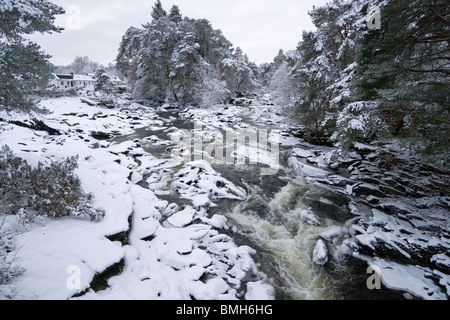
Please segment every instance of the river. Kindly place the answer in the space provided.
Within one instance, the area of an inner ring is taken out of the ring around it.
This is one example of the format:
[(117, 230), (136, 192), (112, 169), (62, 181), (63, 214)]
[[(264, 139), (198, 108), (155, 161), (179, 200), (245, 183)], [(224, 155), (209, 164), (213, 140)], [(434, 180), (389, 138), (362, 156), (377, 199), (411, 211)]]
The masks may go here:
[[(350, 226), (361, 217), (356, 215), (350, 210), (358, 200), (342, 192), (342, 188), (313, 182), (295, 172), (291, 167), (288, 160), (296, 147), (311, 153), (315, 150), (327, 151), (327, 147), (311, 145), (287, 132), (285, 124), (282, 128), (283, 141), (289, 143), (281, 143), (278, 153), (279, 166), (274, 174), (261, 175), (261, 169), (267, 166), (260, 164), (212, 164), (213, 168), (225, 178), (247, 191), (247, 199), (243, 201), (223, 200), (216, 202), (217, 206), (209, 209), (210, 216), (218, 213), (227, 217), (230, 228), (226, 232), (237, 245), (247, 245), (258, 251), (254, 258), (262, 272), (267, 276), (268, 282), (275, 288), (275, 299), (296, 300), (382, 299), (387, 298), (401, 298), (402, 296), (388, 289), (376, 290), (368, 290), (366, 283), (368, 278), (367, 263), (347, 255), (343, 249), (343, 242), (351, 238)], [(196, 129), (194, 116), (185, 110), (159, 108), (157, 114), (165, 126), (139, 129), (131, 135), (115, 138), (115, 143), (130, 140), (140, 141), (145, 151), (160, 159), (170, 159), (175, 145), (171, 143), (172, 133), (178, 130), (192, 131)], [(263, 112), (257, 111), (258, 117), (254, 117), (256, 107), (242, 107), (240, 113), (218, 121), (207, 121), (204, 113), (202, 119), (204, 126), (202, 130), (215, 130), (224, 134), (224, 123), (229, 127), (266, 129), (273, 130), (278, 129), (281, 123), (287, 124), (282, 115), (277, 114), (278, 121), (270, 121), (274, 106)], [(326, 245), (328, 261), (322, 265), (313, 262), (313, 251), (321, 238)], [(157, 197), (181, 205), (187, 202), (170, 192)], [(171, 190), (171, 178), (169, 174), (167, 190)], [(364, 207), (360, 207), (358, 212), (364, 212)], [(144, 181), (140, 186), (149, 187)], [(313, 214), (308, 220), (308, 212)], [(305, 159), (301, 159), (302, 163), (307, 163)], [(343, 173), (336, 171), (329, 174)]]

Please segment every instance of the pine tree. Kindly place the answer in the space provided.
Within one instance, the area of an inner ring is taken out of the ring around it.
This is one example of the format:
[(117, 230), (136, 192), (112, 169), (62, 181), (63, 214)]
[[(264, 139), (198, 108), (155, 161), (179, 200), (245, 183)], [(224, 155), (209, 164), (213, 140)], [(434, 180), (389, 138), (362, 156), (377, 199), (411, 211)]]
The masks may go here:
[(174, 100), (178, 100), (177, 94), (173, 85), (173, 76), (171, 68), (171, 59), (178, 37), (176, 32), (177, 28), (176, 24), (170, 21), (167, 16), (163, 16), (147, 25), (142, 35), (141, 46), (141, 50), (139, 51), (137, 77), (134, 93), (136, 97), (154, 100), (160, 102), (164, 102), (168, 96), (172, 96)]
[[(298, 45), (296, 51), (285, 55), (280, 51), (272, 64), (272, 69), (267, 69), (267, 73), (272, 74), (270, 82), (273, 95), (279, 103), (290, 104), (295, 103), (299, 121), (316, 142), (323, 142), (323, 135), (330, 136), (336, 128), (336, 122), (339, 114), (351, 100), (350, 88), (354, 87), (349, 83), (354, 80), (355, 72), (355, 57), (357, 53), (358, 23), (363, 17), (360, 13), (362, 0), (356, 0), (351, 2), (342, 0), (334, 0), (328, 4), (320, 7), (316, 7), (309, 13), (313, 22), (316, 27), (316, 31), (303, 33), (302, 40)], [(280, 73), (286, 72), (285, 77)]]
[[(261, 65), (260, 68), (260, 72), (262, 84), (265, 86), (269, 86), (274, 75), (274, 74), (286, 60), (285, 54), (283, 50), (284, 49), (280, 49), (277, 55), (271, 63)], [(288, 69), (287, 71), (286, 69), (287, 73), (289, 73)]]
[(167, 16), (167, 13), (162, 6), (162, 4), (160, 0), (157, 0), (157, 1), (153, 7), (152, 6), (152, 11), (151, 15), (154, 20), (157, 20), (161, 18)]
[(312, 132), (316, 142), (324, 134), (323, 122), (327, 114), (332, 95), (332, 91), (328, 90), (333, 80), (333, 69), (329, 59), (323, 54), (322, 39), (318, 39), (317, 35), (313, 33), (305, 33), (303, 35), (303, 40), (299, 45), (298, 50), (301, 57), (292, 70), (294, 76), (299, 82), (298, 87), (300, 93), (296, 104), (301, 123), (307, 130)]
[(358, 72), (361, 77), (359, 94), (361, 99), (379, 100), (379, 112), (389, 127), (389, 132), (395, 137), (402, 137), (430, 156), (439, 157), (448, 163), (448, 148), (450, 141), (448, 134), (450, 127), (450, 113), (448, 92), (450, 91), (449, 80), (448, 58), (450, 53), (448, 45), (449, 25), (448, 21), (450, 14), (448, 2), (443, 0), (411, 1), (402, 0), (379, 2), (383, 18), (382, 30), (367, 30), (362, 37)]
[(137, 80), (137, 75), (139, 60), (139, 55), (142, 45), (142, 39), (144, 32), (144, 30), (133, 27), (130, 27), (122, 38), (121, 44), (120, 44), (116, 61), (116, 67), (128, 80), (134, 91), (134, 85)]
[[(130, 78), (135, 80), (133, 91), (134, 96), (140, 99), (147, 99), (159, 103), (166, 102), (196, 103), (203, 104), (207, 101), (222, 101), (234, 95), (239, 91), (248, 92), (258, 85), (257, 78), (258, 67), (249, 61), (247, 56), (239, 49), (234, 55), (231, 43), (225, 38), (220, 30), (215, 30), (207, 19), (191, 19), (187, 17), (183, 18), (177, 6), (172, 7), (169, 16), (162, 11), (162, 7), (159, 0), (153, 8), (154, 18), (151, 22), (143, 25), (143, 29), (130, 28), (122, 39), (117, 58), (117, 67)], [(208, 94), (203, 88), (217, 88), (217, 94)], [(222, 87), (225, 82), (227, 87)]]
[(23, 35), (30, 34), (36, 32), (46, 33), (59, 32), (62, 30), (54, 25), (55, 16), (64, 13), (63, 9), (45, 0), (40, 1), (24, 0), (15, 1), (9, 0), (5, 0), (0, 3), (0, 105), (2, 109), (10, 110), (17, 109), (25, 111), (30, 111), (33, 107), (34, 103), (26, 97), (36, 89), (41, 88), (45, 88), (48, 84), (51, 74), (53, 68), (49, 61), (50, 56), (46, 55), (37, 44), (24, 39)]
[(94, 86), (94, 90), (100, 92), (107, 94), (109, 94), (113, 92), (115, 88), (115, 86), (110, 77), (104, 68), (101, 68), (95, 71), (95, 78), (96, 80)]
[(222, 62), (222, 67), (224, 70), (227, 81), (228, 91), (235, 93), (238, 97), (244, 94), (250, 92), (258, 86), (257, 80), (253, 71), (249, 66), (248, 58), (240, 47), (237, 47), (233, 55), (229, 58), (225, 58)]
[(174, 5), (171, 9), (169, 15), (169, 19), (173, 22), (179, 24), (182, 20), (183, 19), (178, 6)]

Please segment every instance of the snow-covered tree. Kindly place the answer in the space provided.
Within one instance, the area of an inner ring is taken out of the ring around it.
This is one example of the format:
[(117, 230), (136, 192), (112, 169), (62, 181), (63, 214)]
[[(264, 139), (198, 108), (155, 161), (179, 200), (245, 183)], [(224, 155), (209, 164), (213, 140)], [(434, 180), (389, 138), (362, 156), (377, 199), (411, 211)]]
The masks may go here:
[(450, 128), (449, 87), (450, 74), (449, 67), (449, 22), (450, 14), (448, 0), (424, 1), (389, 0), (391, 1), (373, 1), (379, 6), (382, 13), (382, 28), (378, 30), (366, 30), (361, 37), (361, 49), (359, 57), (360, 93), (362, 99), (379, 101), (379, 111), (388, 125), (393, 136), (402, 138), (430, 156), (440, 155), (443, 163), (448, 163), (450, 138), (448, 134)]
[(160, 0), (157, 0), (157, 1), (153, 7), (152, 6), (152, 11), (151, 15), (154, 20), (157, 20), (165, 16), (167, 16), (167, 13), (162, 6), (162, 4)]
[[(290, 68), (283, 67), (273, 74), (278, 82), (292, 77), (296, 81), (298, 114), (302, 124), (316, 135), (327, 134), (341, 148), (351, 147), (355, 141), (381, 139), (398, 139), (430, 155), (430, 160), (440, 158), (441, 163), (448, 163), (450, 138), (447, 133), (450, 128), (450, 117), (448, 105), (449, 77), (448, 19), (450, 15), (447, 1), (441, 0), (426, 1), (388, 0), (335, 0), (323, 6), (315, 8), (309, 13), (317, 30), (310, 32), (304, 32), (302, 41), (298, 45), (296, 54), (289, 62)], [(372, 28), (373, 8), (381, 10), (381, 28)], [(284, 85), (275, 89), (283, 96)], [(282, 76), (283, 68), (287, 76)]]
[(54, 162), (49, 166), (39, 163), (36, 168), (31, 167), (26, 161), (15, 156), (9, 147), (3, 146), (0, 150), (0, 212), (16, 215), (20, 213), (28, 215), (30, 221), (33, 221), (36, 216), (59, 217), (69, 215), (86, 215), (92, 218), (92, 220), (98, 220), (102, 218), (104, 214), (103, 210), (95, 209), (88, 205), (93, 196), (82, 191), (80, 180), (74, 173), (78, 161), (77, 157), (72, 157), (60, 162)]
[(183, 19), (178, 6), (174, 5), (171, 9), (169, 15), (169, 19), (173, 22), (177, 23), (177, 24), (181, 22)]
[(35, 1), (31, 0), (2, 0), (0, 3), (0, 36), (4, 42), (6, 40), (10, 42), (21, 41), (23, 40), (22, 35), (27, 34), (31, 34), (35, 32), (45, 33), (50, 32), (59, 32), (63, 30), (55, 26), (54, 23), (56, 15), (63, 14), (64, 10), (60, 7), (46, 0)]
[(119, 51), (116, 60), (116, 67), (128, 80), (134, 90), (134, 85), (137, 80), (137, 73), (139, 61), (139, 53), (141, 49), (142, 39), (144, 32), (143, 30), (134, 27), (130, 27), (126, 32), (122, 39), (121, 43), (119, 47)]
[(62, 8), (45, 0), (40, 1), (24, 0), (1, 0), (0, 5), (0, 107), (7, 110), (17, 109), (28, 111), (33, 108), (33, 102), (26, 97), (36, 89), (47, 87), (53, 68), (49, 61), (50, 56), (44, 53), (38, 45), (27, 40), (23, 36), (34, 32), (47, 33), (58, 32), (62, 30), (54, 25), (55, 16), (65, 12)]
[(323, 122), (328, 111), (332, 93), (328, 88), (332, 83), (334, 79), (333, 67), (323, 50), (322, 45), (316, 34), (304, 32), (303, 39), (298, 48), (300, 59), (293, 68), (292, 73), (298, 82), (299, 94), (296, 103), (300, 119), (303, 126), (314, 134), (315, 138), (319, 138), (323, 133)]
[(267, 86), (269, 86), (271, 82), (272, 78), (274, 74), (278, 69), (281, 65), (282, 63), (286, 62), (286, 58), (283, 49), (280, 49), (277, 55), (271, 63), (266, 63), (261, 65), (260, 68), (260, 72), (262, 85)]
[(176, 24), (170, 20), (167, 16), (163, 16), (158, 19), (154, 19), (151, 23), (146, 25), (142, 37), (141, 49), (139, 52), (139, 57), (136, 86), (134, 92), (135, 96), (146, 99), (151, 99), (162, 102), (166, 100), (166, 98), (171, 95), (176, 102), (178, 99), (172, 79), (174, 75), (171, 71), (170, 62), (177, 39)]
[[(169, 14), (166, 14), (159, 0), (153, 7), (154, 16), (152, 21), (144, 25), (142, 29), (130, 28), (124, 36), (121, 43), (117, 60), (117, 67), (126, 74), (129, 79), (136, 79), (133, 91), (135, 97), (161, 102), (167, 101), (189, 103), (193, 102), (203, 104), (207, 101), (220, 101), (225, 93), (229, 96), (234, 95), (238, 92), (249, 92), (258, 85), (255, 74), (258, 68), (250, 62), (240, 49), (233, 54), (232, 44), (225, 38), (220, 30), (215, 30), (207, 19), (191, 19), (187, 17), (183, 18), (177, 6), (172, 7)], [(210, 87), (219, 88), (216, 98), (206, 98), (206, 93), (200, 88), (201, 84)], [(226, 89), (221, 88), (224, 81), (227, 85)]]
[(298, 91), (297, 82), (293, 78), (290, 73), (291, 68), (287, 61), (283, 61), (276, 69), (272, 76), (268, 87), (269, 91), (272, 95), (274, 102), (282, 106), (286, 106), (296, 102), (297, 98)]
[(94, 90), (101, 93), (108, 95), (112, 93), (115, 89), (115, 86), (110, 77), (104, 68), (101, 68), (95, 71), (95, 79)]
[(248, 57), (245, 55), (240, 47), (237, 47), (234, 54), (229, 57), (224, 59), (221, 64), (224, 71), (225, 76), (227, 83), (228, 90), (238, 95), (241, 95), (245, 93), (252, 92), (258, 85), (256, 77), (253, 71), (250, 67)]
[(0, 300), (11, 299), (14, 295), (14, 291), (8, 285), (12, 282), (18, 277), (23, 274), (24, 270), (23, 268), (16, 264), (18, 260), (16, 256), (11, 254), (11, 252), (17, 251), (16, 245), (14, 237), (16, 236), (17, 232), (15, 229), (19, 229), (19, 227), (6, 226), (5, 221), (5, 216), (0, 215)]
[(195, 73), (198, 80), (194, 85), (193, 91), (194, 93), (193, 97), (195, 101), (204, 106), (211, 106), (217, 104), (224, 103), (230, 94), (226, 86), (226, 81), (222, 80), (222, 76), (220, 71), (209, 64), (205, 62), (197, 67)]

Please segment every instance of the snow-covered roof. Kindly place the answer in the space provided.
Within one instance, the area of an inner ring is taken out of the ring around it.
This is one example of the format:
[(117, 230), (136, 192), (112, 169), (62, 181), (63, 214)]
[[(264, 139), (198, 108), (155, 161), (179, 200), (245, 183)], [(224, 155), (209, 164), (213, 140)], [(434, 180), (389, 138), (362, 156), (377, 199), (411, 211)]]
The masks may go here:
[(78, 81), (95, 81), (95, 78), (93, 74), (89, 74), (81, 75), (76, 74), (73, 76), (73, 80)]
[(62, 80), (72, 80), (74, 75), (72, 74), (56, 74), (56, 77)]

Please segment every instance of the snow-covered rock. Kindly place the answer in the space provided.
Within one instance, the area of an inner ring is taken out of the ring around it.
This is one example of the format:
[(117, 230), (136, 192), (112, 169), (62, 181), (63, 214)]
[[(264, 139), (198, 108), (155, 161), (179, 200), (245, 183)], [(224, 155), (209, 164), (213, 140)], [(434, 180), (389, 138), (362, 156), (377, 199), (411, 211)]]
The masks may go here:
[(241, 188), (234, 185), (234, 184), (220, 176), (211, 166), (208, 162), (201, 160), (188, 163), (175, 175), (175, 180), (172, 184), (172, 188), (182, 195), (182, 197), (192, 201), (194, 208), (198, 209), (203, 208), (208, 208), (213, 205), (212, 201), (223, 199), (245, 200), (246, 196), (246, 192)]
[(245, 297), (246, 300), (256, 300), (254, 301), (260, 300), (258, 301), (265, 300), (273, 300), (274, 294), (274, 288), (266, 283), (262, 281), (258, 281), (254, 282), (251, 282), (247, 284), (247, 291)]
[(293, 155), (297, 157), (306, 158), (313, 157), (314, 155), (314, 153), (310, 150), (308, 150), (300, 148), (293, 148)]
[[(370, 261), (370, 265), (378, 267), (382, 282), (388, 288), (407, 292), (421, 299), (428, 300), (447, 300), (450, 289), (450, 276), (436, 270), (432, 270), (425, 267), (399, 264), (391, 261), (378, 258), (376, 258)], [(444, 291), (435, 285), (434, 278), (445, 288)]]
[(192, 223), (197, 212), (198, 211), (194, 210), (192, 207), (188, 207), (183, 210), (171, 216), (167, 221), (171, 225), (175, 227), (184, 227)]
[(290, 157), (288, 160), (288, 164), (297, 175), (316, 178), (324, 178), (329, 177), (330, 173), (322, 169), (312, 166), (303, 163), (294, 157)]
[(310, 225), (315, 226), (320, 226), (321, 224), (320, 220), (319, 219), (315, 213), (313, 212), (312, 208), (308, 208), (307, 210), (302, 210), (300, 214), (300, 217), (302, 221)]
[[(20, 248), (17, 258), (20, 259), (20, 266), (25, 268), (25, 272), (14, 285), (18, 294), (25, 298), (49, 300), (66, 300), (88, 288), (95, 275), (104, 271), (113, 264), (120, 262), (125, 257), (125, 252), (120, 243), (108, 241), (102, 234), (103, 224), (94, 224), (86, 221), (69, 218), (62, 218), (58, 220), (47, 220), (45, 226), (34, 226), (27, 232), (17, 237), (17, 244)], [(71, 279), (76, 276), (80, 278), (74, 278), (72, 283)]]
[(326, 245), (323, 240), (318, 240), (314, 248), (313, 253), (313, 262), (318, 265), (325, 265), (328, 261), (328, 250)]

